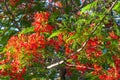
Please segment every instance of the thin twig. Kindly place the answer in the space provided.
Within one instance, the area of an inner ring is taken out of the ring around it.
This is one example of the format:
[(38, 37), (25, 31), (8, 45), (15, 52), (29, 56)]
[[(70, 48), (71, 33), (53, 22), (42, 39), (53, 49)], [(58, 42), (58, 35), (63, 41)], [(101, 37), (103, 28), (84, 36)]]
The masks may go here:
[(83, 66), (78, 65), (80, 66), (77, 65), (69, 64), (66, 63), (66, 65), (70, 67), (74, 67), (79, 66), (77, 67), (85, 68), (90, 70), (94, 70), (94, 68)]
[[(91, 34), (85, 42), (84, 43), (81, 48), (80, 48), (75, 52), (79, 52), (84, 49), (84, 48), (91, 37), (91, 35), (95, 34), (94, 33), (102, 22), (105, 18), (107, 14), (106, 13), (97, 25), (96, 23), (96, 25), (92, 32), (91, 33)], [(46, 69), (50, 69), (64, 63), (64, 60), (62, 60), (58, 62), (50, 65), (46, 67), (48, 68)], [(110, 12), (117, 2), (119, 0), (115, 0), (117, 1), (113, 2), (112, 6), (109, 8), (108, 12)], [(93, 71), (93, 68), (87, 67), (88, 69), (92, 69)], [(76, 66), (74, 65), (70, 65), (66, 64), (66, 65), (71, 66)], [(75, 53), (72, 53), (73, 56)], [(71, 55), (70, 54), (70, 56), (71, 56)], [(81, 65), (81, 67), (82, 67), (82, 66)]]
[(71, 0), (71, 4), (73, 5), (70, 5), (74, 7), (72, 8), (76, 8), (77, 6), (75, 0)]
[(15, 25), (15, 28), (16, 26), (19, 30), (20, 32), (21, 30), (21, 29), (18, 25), (18, 24), (15, 19), (15, 17), (12, 12), (8, 7), (7, 2), (8, 1), (4, 0), (5, 5), (6, 9), (11, 15), (13, 19), (13, 21)]
[[(92, 32), (91, 33), (92, 36), (94, 33), (102, 22), (105, 18), (107, 14), (106, 13), (97, 25), (96, 23), (96, 25)], [(81, 48), (77, 50), (77, 52), (81, 51), (86, 45), (91, 36), (88, 37), (88, 38)], [(117, 1), (113, 2), (112, 6), (111, 6), (108, 11), (109, 13), (117, 2), (119, 0), (115, 0)]]
[[(84, 48), (87, 44), (89, 40), (94, 33), (102, 22), (105, 18), (107, 15), (108, 14), (105, 14), (98, 24), (96, 24), (94, 29), (92, 31), (90, 35), (87, 40), (83, 43), (82, 47), (77, 50), (76, 52), (79, 52), (84, 49)], [(108, 12), (110, 12), (117, 2), (119, 0), (115, 0), (117, 1), (113, 2), (112, 6), (109, 8)], [(74, 55), (76, 53), (71, 54)]]
[(64, 63), (64, 60), (62, 60), (60, 61), (55, 63), (48, 66), (47, 65), (47, 69), (50, 69), (63, 63)]
[(84, 4), (85, 6), (86, 0), (84, 0), (84, 2), (79, 6), (74, 8), (71, 12), (76, 12), (80, 10), (82, 7), (83, 9)]

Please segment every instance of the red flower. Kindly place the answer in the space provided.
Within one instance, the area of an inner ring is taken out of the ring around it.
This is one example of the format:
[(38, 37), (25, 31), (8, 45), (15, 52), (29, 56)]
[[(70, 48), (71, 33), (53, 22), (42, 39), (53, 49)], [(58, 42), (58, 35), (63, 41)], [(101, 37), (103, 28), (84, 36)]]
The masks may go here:
[(95, 48), (89, 47), (86, 51), (87, 54), (93, 53), (97, 50)]
[(40, 37), (39, 35), (37, 39), (38, 45), (42, 48), (46, 47), (45, 46), (45, 44), (47, 44), (45, 40), (45, 39), (44, 35), (40, 35)]
[(106, 80), (107, 76), (108, 75), (103, 74), (105, 75), (100, 75), (99, 78), (101, 80)]
[(110, 37), (113, 39), (118, 39), (118, 36), (112, 31), (113, 32), (109, 32)]
[(65, 50), (65, 54), (68, 55), (73, 52), (72, 51), (69, 47), (70, 46), (66, 46)]
[(94, 64), (94, 69), (95, 71), (99, 71), (103, 68), (102, 67), (97, 65), (98, 64)]
[(58, 38), (59, 45), (62, 45), (63, 43), (63, 36), (64, 35), (60, 34), (59, 33)]
[(76, 65), (76, 69), (81, 71), (83, 72), (88, 69), (87, 68), (85, 65)]
[(95, 54), (96, 57), (100, 57), (102, 55), (102, 51), (97, 51)]
[(41, 30), (43, 32), (52, 33), (53, 29), (54, 28), (50, 25), (47, 24), (45, 25), (44, 26)]
[(71, 76), (72, 74), (73, 73), (69, 70), (66, 70), (66, 75)]
[(53, 27), (52, 26), (47, 24), (48, 19), (50, 15), (48, 12), (44, 12), (42, 13), (38, 13), (34, 14), (34, 18), (35, 20), (32, 25), (35, 26), (34, 31), (37, 32), (43, 33), (44, 32), (52, 33)]
[(94, 40), (90, 39), (88, 42), (88, 46), (92, 47), (96, 47), (99, 43), (98, 44), (98, 39), (92, 39)]
[(25, 66), (22, 70), (22, 74), (25, 74), (26, 70), (26, 68)]
[(0, 70), (0, 77), (2, 75), (3, 76), (7, 76), (8, 74), (6, 71), (2, 70)]
[(70, 58), (74, 60), (78, 59), (78, 55), (74, 55), (70, 56)]
[(40, 24), (36, 22), (35, 23), (34, 21), (33, 26), (35, 26), (34, 31), (36, 32), (40, 32), (40, 31), (43, 26)]
[(0, 65), (4, 64), (5, 62), (5, 60), (1, 60), (3, 61), (0, 61)]
[(35, 13), (34, 16), (35, 22), (39, 22), (40, 24), (44, 22), (44, 23), (47, 22), (50, 15), (48, 12), (44, 12), (42, 13)]
[(112, 43), (109, 41), (107, 41), (106, 44), (109, 45)]

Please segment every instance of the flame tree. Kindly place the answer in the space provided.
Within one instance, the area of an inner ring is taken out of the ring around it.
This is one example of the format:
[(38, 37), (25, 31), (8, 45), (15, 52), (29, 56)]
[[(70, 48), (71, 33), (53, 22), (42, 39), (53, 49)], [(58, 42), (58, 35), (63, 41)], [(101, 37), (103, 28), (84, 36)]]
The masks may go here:
[(60, 78), (60, 80), (116, 80), (120, 79), (120, 26), (119, 22), (120, 9), (119, 11), (120, 5), (120, 0), (1, 0), (0, 3), (0, 32), (0, 78), (4, 80), (33, 80), (40, 79), (46, 80), (51, 79), (51, 80)]

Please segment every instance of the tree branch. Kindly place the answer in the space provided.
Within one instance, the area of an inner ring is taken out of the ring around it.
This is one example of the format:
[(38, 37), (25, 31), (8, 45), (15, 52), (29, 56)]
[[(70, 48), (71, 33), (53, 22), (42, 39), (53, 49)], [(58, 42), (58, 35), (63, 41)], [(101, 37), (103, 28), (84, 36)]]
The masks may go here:
[[(83, 44), (81, 48), (80, 48), (75, 52), (79, 52), (82, 51), (87, 44), (89, 40), (94, 33), (102, 22), (105, 18), (107, 15), (107, 13), (105, 13), (105, 14), (98, 24), (95, 25), (95, 27), (88, 38)], [(117, 1), (113, 2), (112, 6), (108, 9), (108, 12), (110, 12), (117, 2), (119, 0), (115, 0)], [(74, 55), (76, 53), (71, 54)]]
[(10, 13), (13, 19), (13, 21), (15, 25), (15, 28), (16, 26), (19, 30), (20, 32), (21, 30), (21, 29), (18, 25), (18, 24), (15, 19), (15, 17), (12, 12), (8, 7), (7, 2), (8, 1), (4, 0), (6, 10)]
[(65, 62), (63, 61), (65, 60), (61, 60), (61, 61), (55, 63), (48, 66), (47, 65), (47, 69), (50, 69), (59, 65)]
[(79, 6), (74, 8), (71, 12), (77, 12), (78, 11), (85, 5), (86, 1), (87, 0), (83, 0), (85, 1)]
[[(94, 68), (84, 66), (80, 66), (78, 67), (85, 68), (85, 67), (87, 68), (85, 69), (94, 70)], [(66, 63), (67, 66), (72, 67), (76, 67), (78, 65), (68, 64)]]
[[(91, 34), (88, 38), (84, 43), (81, 48), (80, 48), (75, 52), (79, 52), (83, 50), (86, 45), (88, 41), (97, 29), (102, 22), (105, 18), (107, 16), (106, 12), (105, 14), (98, 24), (95, 25), (95, 27), (91, 33)], [(47, 65), (47, 69), (50, 69), (64, 63), (64, 60), (62, 60), (60, 61), (55, 63), (48, 66)], [(112, 6), (108, 9), (108, 12), (110, 12), (117, 2), (119, 0), (115, 0), (117, 1), (113, 2)], [(77, 65), (73, 65), (67, 64), (66, 65), (74, 67), (75, 66)], [(93, 70), (93, 68), (89, 67), (86, 68)], [(73, 56), (75, 53), (72, 53)], [(84, 66), (79, 66), (82, 67)], [(69, 56), (71, 56), (70, 54)]]

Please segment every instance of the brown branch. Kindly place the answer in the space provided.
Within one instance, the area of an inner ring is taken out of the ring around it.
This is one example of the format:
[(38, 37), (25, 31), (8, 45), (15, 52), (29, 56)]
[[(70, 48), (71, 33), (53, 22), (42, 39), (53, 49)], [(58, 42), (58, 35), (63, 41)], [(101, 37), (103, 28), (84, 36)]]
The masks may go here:
[(82, 7), (83, 9), (84, 4), (85, 6), (86, 0), (81, 4), (81, 5), (74, 8), (71, 12), (76, 12), (80, 10)]
[(8, 7), (7, 2), (8, 1), (4, 0), (6, 10), (11, 14), (13, 21), (15, 25), (15, 27), (19, 29), (20, 32), (21, 30), (21, 29), (18, 25), (17, 20), (16, 22), (15, 17), (12, 12)]
[[(102, 22), (105, 18), (107, 15), (107, 13), (105, 13), (105, 14), (98, 24), (95, 25), (95, 27), (88, 38), (87, 39), (83, 44), (81, 48), (80, 48), (75, 52), (79, 52), (82, 51), (87, 44), (89, 40), (94, 33)], [(117, 2), (119, 0), (115, 0), (117, 1), (113, 2), (112, 6), (108, 9), (108, 12), (110, 12)], [(70, 55), (72, 55), (76, 54), (74, 53), (72, 54)]]
[[(78, 67), (85, 68), (90, 70), (94, 70), (94, 68), (84, 66), (80, 66)], [(66, 65), (70, 67), (75, 67), (79, 65), (67, 64), (66, 62)]]
[[(95, 25), (95, 27), (91, 33), (91, 34), (88, 38), (84, 43), (81, 48), (80, 48), (75, 52), (68, 56), (74, 55), (77, 51), (78, 52), (82, 51), (88, 42), (88, 41), (97, 29), (102, 22), (105, 18), (107, 15), (108, 14), (105, 14), (98, 24)], [(50, 69), (64, 63), (64, 60), (62, 60), (60, 61), (55, 63), (48, 66), (47, 65), (47, 69)], [(119, 0), (115, 0), (117, 1), (113, 2), (112, 6), (108, 9), (108, 12), (110, 12), (117, 2)], [(66, 64), (66, 65), (74, 67), (76, 65), (72, 65)], [(93, 68), (87, 67), (88, 69), (92, 69), (93, 71)]]
[(65, 62), (63, 61), (65, 60), (61, 60), (61, 61), (55, 63), (48, 66), (47, 65), (47, 69), (50, 69), (59, 65)]
[(72, 8), (76, 8), (77, 6), (75, 0), (71, 0), (71, 4), (73, 5), (70, 5), (74, 7)]

